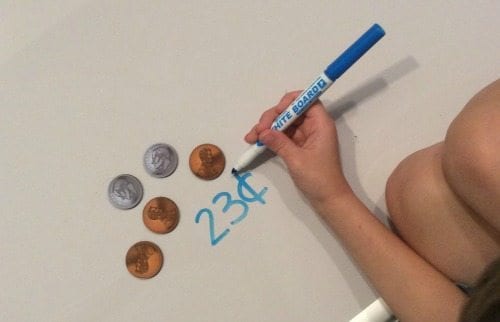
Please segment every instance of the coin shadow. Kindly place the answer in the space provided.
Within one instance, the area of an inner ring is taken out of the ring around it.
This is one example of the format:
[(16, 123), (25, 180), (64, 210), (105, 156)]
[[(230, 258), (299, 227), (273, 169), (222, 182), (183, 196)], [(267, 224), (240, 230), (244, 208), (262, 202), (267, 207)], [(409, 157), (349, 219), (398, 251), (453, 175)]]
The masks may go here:
[[(385, 210), (385, 199), (382, 193), (376, 202), (372, 200), (361, 184), (358, 174), (354, 141), (350, 139), (356, 136), (345, 120), (344, 114), (352, 109), (362, 107), (362, 103), (386, 90), (389, 86), (417, 68), (418, 64), (414, 57), (409, 56), (399, 61), (363, 83), (337, 100), (333, 101), (323, 101), (329, 114), (335, 119), (341, 147), (341, 155), (344, 173), (354, 191), (360, 200), (374, 213), (377, 218), (387, 225), (387, 215)], [(276, 167), (280, 167), (286, 171), (286, 167), (279, 160), (270, 160), (274, 167), (262, 167), (265, 176), (273, 182), (283, 200), (287, 200), (286, 205), (290, 212), (305, 224), (332, 259), (352, 292), (360, 307), (365, 307), (373, 301), (376, 291), (341, 244), (332, 242), (332, 238), (337, 240), (335, 234), (327, 224), (317, 216), (310, 216), (311, 210), (308, 200), (295, 186), (289, 177), (284, 179), (281, 171), (276, 171)], [(366, 286), (360, 282), (360, 278), (372, 289), (372, 294), (366, 291)], [(261, 162), (271, 159), (275, 156), (271, 152)]]

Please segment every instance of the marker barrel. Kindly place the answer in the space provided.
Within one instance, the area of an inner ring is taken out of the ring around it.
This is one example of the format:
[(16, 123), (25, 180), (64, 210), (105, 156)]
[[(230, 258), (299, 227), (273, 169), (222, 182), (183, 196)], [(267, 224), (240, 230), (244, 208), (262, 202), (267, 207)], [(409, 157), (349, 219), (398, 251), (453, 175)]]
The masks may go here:
[[(317, 100), (330, 86), (377, 42), (385, 35), (385, 31), (377, 24), (375, 24), (369, 29), (334, 61), (327, 67), (325, 71), (288, 106), (286, 110), (279, 115), (270, 127), (274, 130), (283, 131), (287, 128)], [(260, 142), (258, 141), (252, 146), (242, 155), (233, 169), (233, 173), (237, 172), (245, 168), (259, 155), (267, 148)]]

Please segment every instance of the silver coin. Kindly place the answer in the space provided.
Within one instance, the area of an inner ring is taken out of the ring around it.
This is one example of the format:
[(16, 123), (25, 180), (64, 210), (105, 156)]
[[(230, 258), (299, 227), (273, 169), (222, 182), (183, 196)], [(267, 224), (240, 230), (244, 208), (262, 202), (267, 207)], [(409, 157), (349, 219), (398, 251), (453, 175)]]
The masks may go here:
[(148, 148), (144, 155), (144, 166), (147, 173), (154, 177), (160, 178), (164, 178), (169, 176), (176, 170), (178, 163), (178, 156), (174, 148), (167, 144), (162, 143), (158, 143)]
[(119, 209), (129, 209), (133, 208), (139, 204), (142, 199), (143, 195), (143, 187), (140, 181), (135, 177), (131, 175), (127, 174), (123, 174), (114, 178), (110, 183), (108, 187), (108, 195), (110, 203), (115, 207)]

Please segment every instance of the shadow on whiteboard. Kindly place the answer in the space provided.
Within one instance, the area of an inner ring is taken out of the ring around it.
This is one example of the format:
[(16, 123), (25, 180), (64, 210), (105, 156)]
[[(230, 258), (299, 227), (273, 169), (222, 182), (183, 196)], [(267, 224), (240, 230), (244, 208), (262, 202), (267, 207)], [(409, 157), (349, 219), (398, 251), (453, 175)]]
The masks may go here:
[(414, 57), (410, 56), (402, 59), (368, 80), (358, 87), (331, 103), (326, 102), (327, 108), (335, 119), (340, 118), (345, 112), (358, 106), (365, 101), (379, 94), (389, 86), (415, 70), (419, 67), (418, 63)]
[(353, 90), (349, 92), (334, 102), (325, 101), (326, 108), (335, 120), (341, 143), (341, 157), (344, 172), (350, 183), (352, 188), (360, 199), (369, 209), (373, 211), (379, 220), (388, 225), (387, 217), (380, 204), (386, 202), (383, 196), (376, 201), (371, 200), (361, 184), (357, 172), (357, 165), (354, 144), (345, 139), (356, 137), (355, 133), (350, 129), (343, 118), (343, 114), (354, 108), (362, 108), (363, 102), (367, 101), (386, 90), (391, 85), (418, 68), (418, 63), (414, 57), (408, 56), (392, 65)]
[[(264, 175), (274, 184), (283, 200), (291, 201), (285, 203), (290, 211), (311, 231), (331, 258), (346, 281), (354, 297), (361, 308), (368, 306), (375, 298), (374, 294), (367, 294), (363, 276), (346, 253), (338, 243), (334, 242), (335, 236), (328, 226), (316, 216), (310, 216), (308, 202), (292, 183), (289, 177), (284, 178), (282, 173), (287, 171), (283, 162), (277, 158), (273, 158), (273, 153), (267, 153), (251, 165), (254, 167), (269, 160), (274, 166), (261, 168)], [(334, 102), (324, 102), (329, 113), (335, 118), (340, 139), (353, 137), (353, 133), (342, 117), (343, 114), (351, 109), (361, 107), (362, 103), (386, 90), (391, 84), (399, 80), (417, 68), (419, 63), (411, 56), (399, 61)], [(346, 140), (342, 146), (342, 157), (344, 168), (344, 172), (355, 192), (368, 208), (372, 210), (381, 221), (385, 221), (386, 215), (369, 197), (361, 185), (357, 174), (355, 150), (353, 143)], [(283, 171), (276, 171), (276, 167), (280, 168)], [(349, 260), (341, 260), (344, 256)]]

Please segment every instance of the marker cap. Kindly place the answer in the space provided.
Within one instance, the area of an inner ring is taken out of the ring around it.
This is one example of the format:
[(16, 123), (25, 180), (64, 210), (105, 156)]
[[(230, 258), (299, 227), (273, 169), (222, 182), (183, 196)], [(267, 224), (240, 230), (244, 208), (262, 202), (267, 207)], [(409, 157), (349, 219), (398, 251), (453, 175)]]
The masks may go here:
[(361, 57), (381, 38), (386, 34), (384, 30), (379, 24), (374, 24), (371, 28), (364, 33), (361, 37), (346, 50), (332, 63), (326, 68), (325, 73), (329, 78), (333, 81), (337, 79), (346, 71)]

